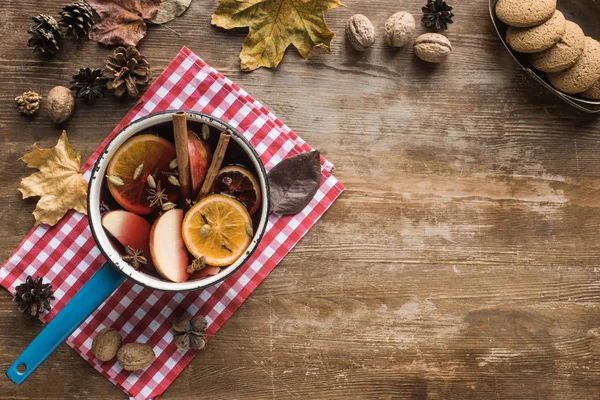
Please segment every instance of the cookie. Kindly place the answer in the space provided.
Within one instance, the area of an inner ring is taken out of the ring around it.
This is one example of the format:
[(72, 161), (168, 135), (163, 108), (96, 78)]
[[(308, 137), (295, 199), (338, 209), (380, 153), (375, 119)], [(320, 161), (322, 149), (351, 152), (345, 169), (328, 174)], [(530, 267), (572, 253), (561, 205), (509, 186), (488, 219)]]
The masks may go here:
[(551, 48), (540, 53), (535, 53), (530, 56), (530, 60), (533, 66), (537, 69), (544, 72), (559, 72), (569, 68), (575, 64), (583, 52), (585, 35), (582, 29), (575, 23), (571, 21), (566, 21), (566, 31), (562, 38)]
[(506, 41), (513, 50), (523, 53), (536, 53), (548, 49), (557, 43), (563, 36), (566, 30), (566, 21), (563, 15), (560, 11), (556, 10), (551, 18), (542, 24), (531, 28), (523, 28), (509, 27), (506, 34)]
[(585, 92), (597, 83), (600, 78), (600, 42), (589, 37), (585, 37), (584, 50), (582, 55), (573, 67), (561, 72), (547, 74), (548, 79), (555, 88), (565, 93), (573, 94)]
[(592, 100), (600, 100), (600, 80), (596, 82), (596, 84), (589, 89), (582, 93), (582, 97)]
[(531, 27), (544, 23), (552, 17), (556, 9), (556, 0), (498, 0), (496, 7), (496, 15), (501, 21), (511, 26), (524, 28)]

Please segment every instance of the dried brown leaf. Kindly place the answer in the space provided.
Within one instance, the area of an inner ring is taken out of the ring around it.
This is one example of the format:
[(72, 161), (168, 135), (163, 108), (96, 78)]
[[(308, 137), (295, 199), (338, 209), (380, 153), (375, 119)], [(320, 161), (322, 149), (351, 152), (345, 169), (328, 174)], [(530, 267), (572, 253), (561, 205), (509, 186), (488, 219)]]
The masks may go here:
[(153, 18), (159, 9), (161, 0), (88, 0), (88, 3), (93, 7), (100, 17), (101, 21), (95, 25), (89, 36), (90, 39), (103, 44), (111, 45), (136, 46), (139, 41), (146, 35), (147, 28), (145, 20)]
[(50, 149), (42, 149), (34, 144), (32, 152), (25, 154), (21, 159), (30, 167), (40, 170), (21, 180), (19, 190), (25, 198), (40, 196), (33, 214), (36, 220), (35, 225), (44, 224), (55, 225), (70, 208), (81, 213), (86, 214), (87, 183), (80, 171), (80, 154), (74, 151), (69, 144), (67, 134), (64, 130), (56, 146)]
[(191, 0), (163, 0), (158, 11), (148, 22), (155, 24), (163, 24), (168, 22), (182, 15), (187, 9), (191, 5)]
[(324, 13), (342, 5), (338, 0), (221, 0), (212, 17), (212, 24), (226, 29), (249, 28), (249, 32), (243, 43), (240, 59), (242, 70), (253, 70), (260, 67), (276, 68), (282, 59), (288, 46), (293, 44), (304, 58), (308, 58), (313, 48), (318, 46), (329, 52), (334, 33), (328, 29), (324, 19)]
[(284, 215), (296, 214), (304, 209), (312, 199), (317, 191), (320, 184), (321, 176), (320, 154), (317, 150), (309, 152), (301, 153), (283, 160), (269, 171), (268, 176), (270, 191), (271, 211), (277, 214)]

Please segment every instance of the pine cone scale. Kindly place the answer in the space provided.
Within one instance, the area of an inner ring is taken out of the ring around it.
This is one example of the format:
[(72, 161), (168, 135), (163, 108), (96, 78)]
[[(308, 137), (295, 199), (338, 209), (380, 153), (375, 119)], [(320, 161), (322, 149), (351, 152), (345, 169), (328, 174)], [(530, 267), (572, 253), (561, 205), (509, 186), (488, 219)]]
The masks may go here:
[(137, 88), (137, 84), (133, 77), (132, 76), (128, 76), (125, 80), (126, 85), (128, 94), (133, 97), (137, 97), (139, 94), (139, 92)]

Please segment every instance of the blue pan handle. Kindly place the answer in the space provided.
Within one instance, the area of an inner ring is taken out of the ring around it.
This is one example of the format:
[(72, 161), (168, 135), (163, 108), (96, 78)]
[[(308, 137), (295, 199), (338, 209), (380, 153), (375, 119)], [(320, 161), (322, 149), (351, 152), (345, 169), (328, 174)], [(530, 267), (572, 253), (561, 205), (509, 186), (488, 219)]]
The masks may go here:
[(105, 263), (88, 281), (47, 325), (11, 365), (6, 372), (7, 377), (16, 384), (20, 384), (61, 344), (65, 341), (68, 337), (112, 292), (124, 282), (125, 277), (109, 264)]

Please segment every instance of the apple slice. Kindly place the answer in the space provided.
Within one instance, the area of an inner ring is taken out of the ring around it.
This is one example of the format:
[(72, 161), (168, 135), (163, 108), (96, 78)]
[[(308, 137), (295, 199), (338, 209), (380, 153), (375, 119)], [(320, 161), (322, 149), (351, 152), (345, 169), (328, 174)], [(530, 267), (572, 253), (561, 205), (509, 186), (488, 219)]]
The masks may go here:
[(150, 251), (152, 259), (157, 271), (166, 279), (175, 282), (183, 282), (188, 280), (188, 275), (186, 270), (189, 263), (188, 254), (183, 241), (182, 233), (183, 210), (179, 209), (172, 209), (159, 217), (153, 224), (150, 234)]
[(150, 246), (149, 248), (150, 238), (151, 224), (142, 217), (132, 212), (121, 210), (106, 212), (102, 218), (102, 224), (105, 230), (121, 244), (125, 247), (129, 246), (134, 249), (141, 249), (148, 262), (145, 267), (152, 270), (153, 264), (150, 255)]
[(200, 189), (212, 160), (212, 152), (207, 142), (201, 139), (193, 132), (189, 132), (188, 139), (188, 146), (191, 180), (193, 193), (194, 197)]
[(221, 269), (220, 267), (212, 266), (206, 266), (206, 267), (200, 270), (193, 273), (189, 278), (193, 280), (202, 279), (208, 276), (212, 276), (217, 274), (219, 273)]

